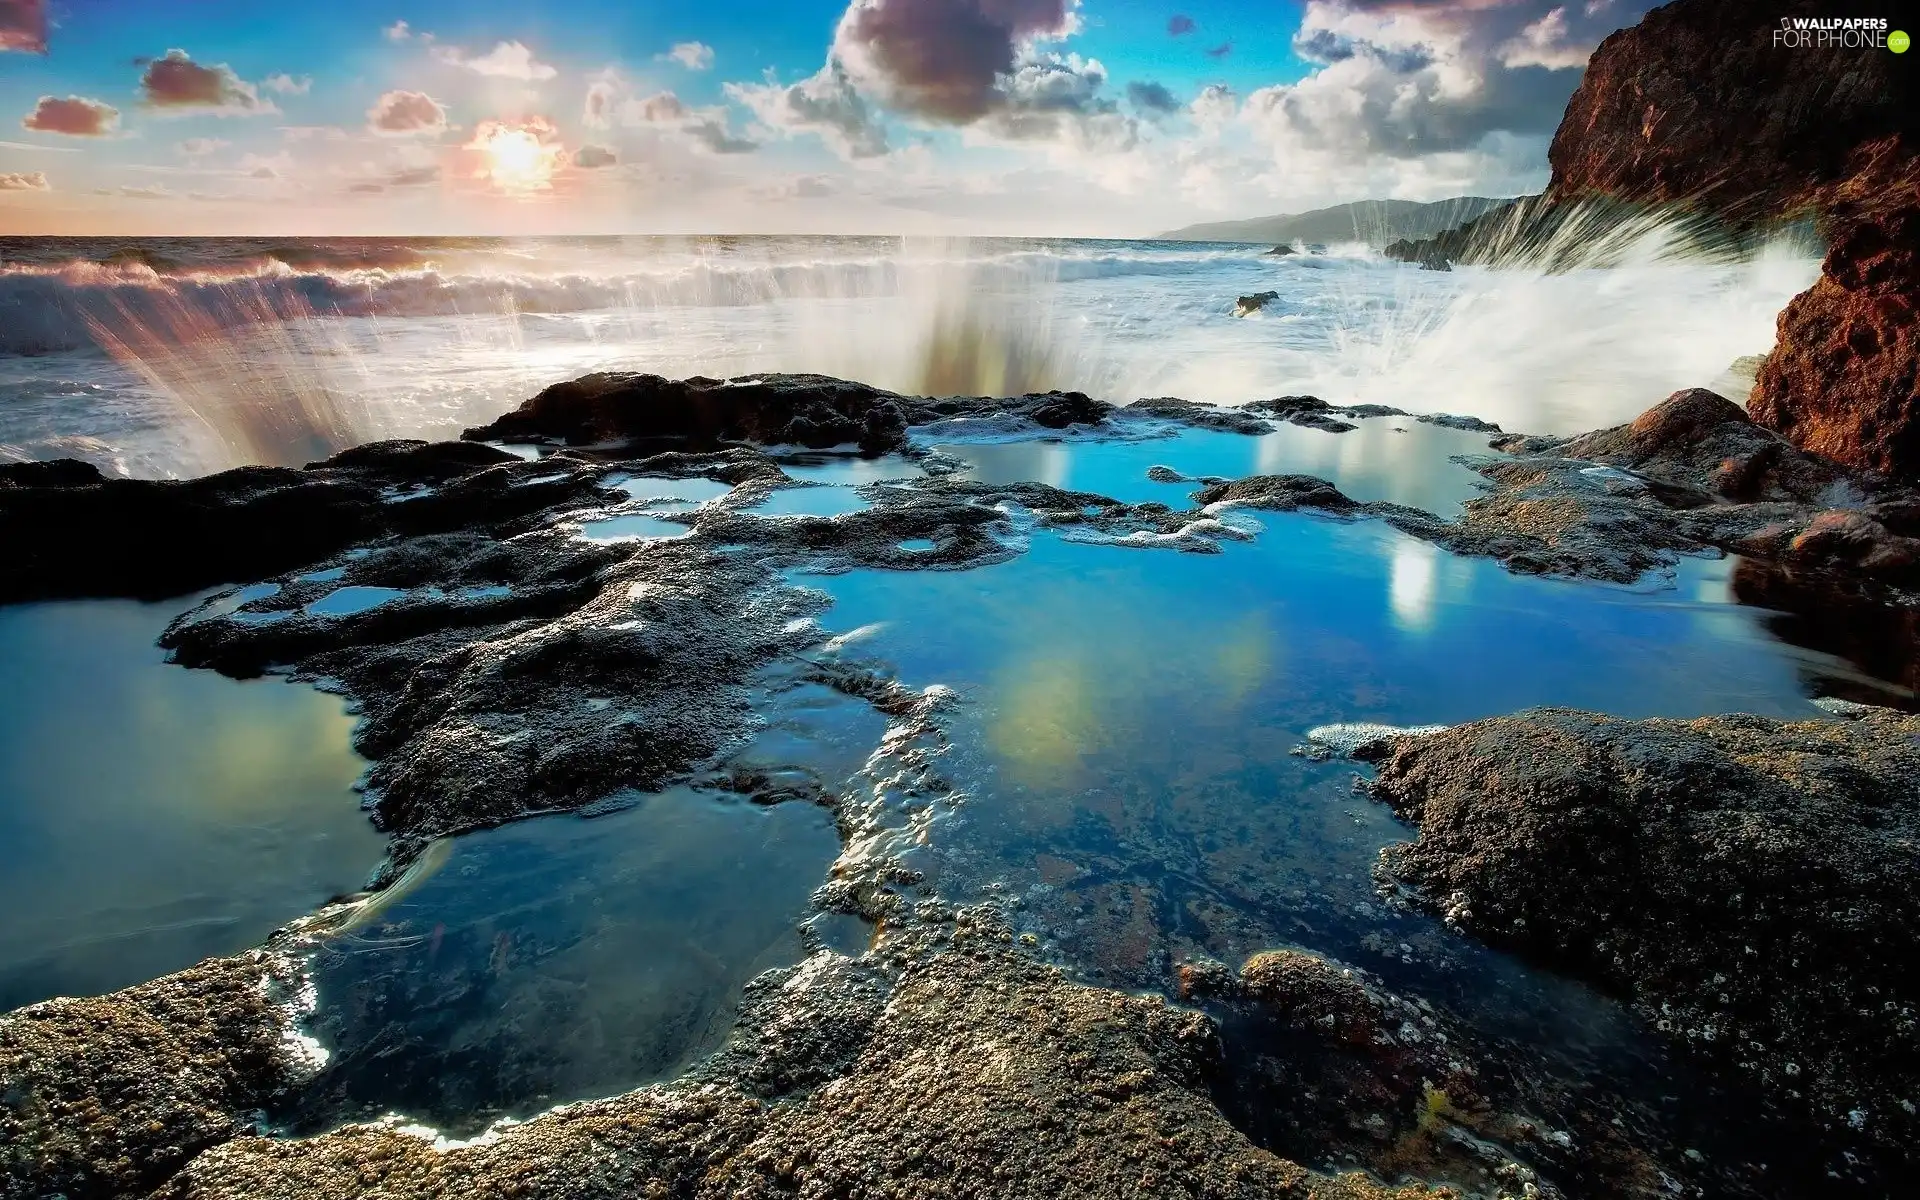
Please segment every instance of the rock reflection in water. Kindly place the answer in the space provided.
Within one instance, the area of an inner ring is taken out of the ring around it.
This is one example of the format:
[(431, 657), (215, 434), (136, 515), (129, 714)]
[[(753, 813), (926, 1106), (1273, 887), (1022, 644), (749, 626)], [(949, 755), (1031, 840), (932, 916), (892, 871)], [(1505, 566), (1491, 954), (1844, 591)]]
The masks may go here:
[(1911, 708), (1920, 700), (1920, 611), (1910, 606), (1881, 603), (1818, 578), (1804, 577), (1760, 561), (1739, 558), (1730, 573), (1732, 594), (1743, 604), (1770, 611), (1765, 619), (1767, 627), (1786, 642), (1841, 659), (1859, 669), (1856, 675), (1823, 670), (1826, 693), (1861, 702)]
[(1164, 464), (1189, 477), (1303, 473), (1321, 476), (1358, 501), (1391, 501), (1447, 515), (1479, 492), (1480, 477), (1449, 456), (1488, 452), (1488, 437), (1402, 418), (1367, 418), (1351, 432), (1336, 434), (1288, 425), (1258, 437), (1200, 429), (1185, 429), (1176, 436), (1135, 440), (1082, 440), (942, 443), (933, 448), (968, 465), (966, 477), (988, 483), (1040, 482), (1064, 489), (1090, 491), (1132, 503), (1157, 501), (1175, 508), (1187, 507), (1193, 483), (1158, 483), (1147, 480), (1148, 468)]

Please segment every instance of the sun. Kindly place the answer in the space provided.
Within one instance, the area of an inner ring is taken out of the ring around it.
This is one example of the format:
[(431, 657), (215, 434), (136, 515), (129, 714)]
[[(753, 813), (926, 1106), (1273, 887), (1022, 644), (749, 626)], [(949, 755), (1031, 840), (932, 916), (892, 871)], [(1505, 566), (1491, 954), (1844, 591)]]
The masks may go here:
[(544, 118), (537, 117), (518, 122), (486, 121), (481, 124), (467, 148), (480, 154), (480, 168), (475, 175), (488, 179), (502, 192), (523, 195), (551, 190), (554, 174), (566, 163), (566, 153), (554, 125)]

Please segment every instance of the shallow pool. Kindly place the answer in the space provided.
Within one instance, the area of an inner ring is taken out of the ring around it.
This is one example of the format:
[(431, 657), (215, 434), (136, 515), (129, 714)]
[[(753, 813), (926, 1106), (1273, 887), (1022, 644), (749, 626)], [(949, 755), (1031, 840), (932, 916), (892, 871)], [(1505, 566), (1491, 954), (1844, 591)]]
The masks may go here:
[(235, 681), (166, 664), (154, 641), (169, 619), (191, 605), (90, 601), (0, 608), (0, 909), (0, 1011), (56, 995), (101, 993), (258, 945), (272, 930), (337, 895), (358, 889), (382, 858), (385, 843), (369, 824), (351, 787), (366, 765), (349, 747), (352, 722), (339, 698), (276, 680)]

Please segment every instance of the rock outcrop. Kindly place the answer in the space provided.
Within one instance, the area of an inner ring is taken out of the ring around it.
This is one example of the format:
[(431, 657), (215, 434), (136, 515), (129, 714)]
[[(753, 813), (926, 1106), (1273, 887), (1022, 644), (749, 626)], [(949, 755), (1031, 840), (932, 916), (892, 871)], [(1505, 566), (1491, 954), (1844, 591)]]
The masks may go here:
[(256, 1112), (306, 1072), (288, 1004), (301, 985), (298, 972), (265, 952), (209, 961), (173, 976), (100, 998), (50, 1000), (0, 1017), (0, 1197), (65, 1196), (72, 1200), (145, 1195), (199, 1153), (247, 1131)]
[(1778, 318), (1778, 347), (1761, 368), (1750, 404), (1755, 420), (1779, 431), (1802, 447), (1840, 461), (1909, 478), (1920, 477), (1920, 186), (1910, 183), (1905, 187), (1915, 206), (1884, 214), (1866, 214), (1847, 220), (1837, 232), (1816, 285), (1794, 299)]
[(1920, 1054), (1920, 903), (1908, 882), (1920, 868), (1920, 718), (1879, 709), (1850, 720), (1784, 722), (1749, 716), (1634, 721), (1569, 710), (1540, 709), (1393, 741), (1371, 790), (1419, 830), (1417, 839), (1382, 851), (1380, 878), (1411, 893), (1462, 930), (1593, 980), (1628, 997), (1659, 1027), (1708, 1058), (1748, 1073), (1769, 1095), (1809, 1108), (1834, 1129), (1903, 1156), (1914, 1152), (1920, 1124), (1910, 1093)]
[(1074, 424), (1099, 425), (1114, 409), (1079, 392), (1046, 392), (1011, 398), (961, 397), (934, 399), (905, 396), (857, 383), (824, 376), (775, 374), (722, 380), (698, 377), (672, 381), (656, 375), (615, 372), (592, 374), (549, 387), (511, 413), (466, 434), (467, 439), (635, 447), (671, 439), (676, 446), (712, 448), (728, 444), (790, 445), (819, 448), (852, 444), (874, 453), (904, 448), (907, 427), (952, 417), (1004, 415), (1024, 419), (1041, 428), (1061, 429)]
[(1798, 0), (1760, 10), (1741, 0), (1677, 0), (1607, 38), (1596, 51), (1551, 145), (1549, 198), (1555, 205), (1601, 197), (1647, 205), (1679, 205), (1745, 223), (1807, 213), (1821, 217), (1831, 245), (1818, 284), (1794, 300), (1778, 321), (1778, 345), (1760, 374), (1752, 401), (1753, 416), (1805, 448), (1852, 465), (1907, 476), (1920, 475), (1920, 340), (1913, 332), (1920, 299), (1920, 83), (1906, 58), (1882, 50), (1776, 43), (1783, 19), (1842, 15), (1816, 0)]

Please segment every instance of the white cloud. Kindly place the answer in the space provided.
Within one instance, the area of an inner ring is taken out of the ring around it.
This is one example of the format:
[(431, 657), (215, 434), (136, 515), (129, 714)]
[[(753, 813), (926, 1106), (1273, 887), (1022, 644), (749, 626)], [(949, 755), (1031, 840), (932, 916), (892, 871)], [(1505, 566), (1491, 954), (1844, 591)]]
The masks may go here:
[(817, 135), (842, 159), (872, 158), (888, 153), (890, 143), (877, 111), (862, 97), (838, 62), (830, 62), (811, 77), (791, 85), (781, 85), (771, 76), (762, 84), (728, 83), (724, 94), (752, 112), (767, 136), (793, 137), (804, 134)]
[(697, 41), (676, 43), (669, 51), (659, 57), (664, 60), (676, 61), (688, 70), (699, 71), (711, 68), (715, 59), (715, 53), (712, 47)]
[(291, 174), (295, 168), (295, 160), (289, 152), (283, 151), (271, 156), (248, 154), (241, 156), (236, 169), (251, 178), (260, 179), (279, 179)]
[(441, 47), (435, 50), (435, 56), (444, 62), (471, 70), (485, 76), (531, 82), (548, 80), (557, 76), (557, 69), (548, 64), (537, 61), (529, 47), (519, 41), (501, 41), (484, 55), (470, 57), (456, 47)]
[(262, 88), (285, 95), (305, 95), (311, 90), (312, 78), (304, 76), (297, 79), (283, 73), (268, 75), (261, 83)]
[(408, 40), (412, 35), (411, 28), (408, 22), (404, 20), (397, 20), (394, 24), (385, 28), (383, 34), (386, 40), (393, 42), (402, 42)]

